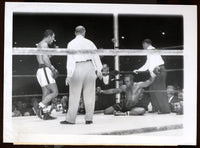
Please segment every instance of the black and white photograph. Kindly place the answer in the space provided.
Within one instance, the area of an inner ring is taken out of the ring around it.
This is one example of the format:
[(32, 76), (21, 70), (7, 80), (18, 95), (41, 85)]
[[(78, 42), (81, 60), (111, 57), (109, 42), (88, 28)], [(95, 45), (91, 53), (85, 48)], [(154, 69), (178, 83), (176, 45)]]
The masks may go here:
[(68, 144), (75, 145), (81, 144), (90, 145), (94, 144), (101, 145), (196, 145), (197, 68), (197, 11), (195, 6), (164, 5), (102, 4), (64, 3), (27, 3), (7, 2), (5, 6), (5, 33), (4, 64), (4, 122), (3, 141), (18, 144), (41, 144), (64, 145)]

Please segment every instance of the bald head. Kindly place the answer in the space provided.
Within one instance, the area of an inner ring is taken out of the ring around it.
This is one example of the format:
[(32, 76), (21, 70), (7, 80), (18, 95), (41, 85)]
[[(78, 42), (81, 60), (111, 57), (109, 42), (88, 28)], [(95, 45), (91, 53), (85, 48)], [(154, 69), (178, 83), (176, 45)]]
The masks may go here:
[(77, 26), (75, 29), (75, 34), (76, 36), (79, 35), (85, 36), (86, 31), (85, 27), (84, 27), (80, 25), (81, 26)]

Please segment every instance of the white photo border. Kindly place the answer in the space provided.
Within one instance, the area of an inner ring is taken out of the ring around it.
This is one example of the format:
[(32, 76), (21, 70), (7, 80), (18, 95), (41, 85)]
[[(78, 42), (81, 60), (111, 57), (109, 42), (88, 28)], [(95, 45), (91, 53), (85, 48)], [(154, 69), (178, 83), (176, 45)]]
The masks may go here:
[[(4, 105), (3, 142), (8, 143), (13, 142), (39, 144), (61, 144), (59, 145), (72, 144), (77, 145), (84, 144), (95, 145), (93, 144), (118, 145), (196, 145), (197, 113), (197, 7), (193, 5), (151, 5), (117, 4), (105, 4), (63, 3), (32, 3), (10, 2), (5, 2), (5, 35), (4, 46), (5, 44), (4, 53)], [(12, 113), (11, 115), (12, 107), (12, 61), (13, 19), (13, 13), (74, 13), (81, 14), (85, 13), (106, 14), (116, 14), (155, 15), (183, 15), (184, 37), (184, 116), (183, 120), (184, 126), (183, 131), (184, 129), (183, 135), (179, 137), (164, 137), (160, 136), (154, 137), (153, 136), (149, 137), (133, 135), (125, 136), (107, 136), (85, 135), (39, 135), (38, 139), (33, 139), (30, 141), (15, 141), (15, 136), (19, 136), (12, 132)]]

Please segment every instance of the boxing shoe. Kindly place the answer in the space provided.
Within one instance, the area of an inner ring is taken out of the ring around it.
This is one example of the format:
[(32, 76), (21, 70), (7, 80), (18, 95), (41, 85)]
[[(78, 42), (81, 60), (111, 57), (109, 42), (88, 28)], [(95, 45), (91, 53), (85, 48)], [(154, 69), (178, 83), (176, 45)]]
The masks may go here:
[(39, 104), (35, 104), (33, 108), (32, 108), (34, 112), (36, 115), (37, 116), (41, 119), (43, 119), (42, 114), (42, 109), (43, 108), (39, 107)]
[(43, 120), (53, 120), (57, 118), (55, 117), (53, 117), (48, 114), (50, 113), (43, 113)]
[(60, 124), (74, 124), (76, 123), (71, 123), (65, 120), (64, 121), (60, 121)]
[(158, 115), (166, 114), (170, 114), (170, 112), (164, 112), (158, 111)]
[(85, 114), (85, 109), (84, 108), (80, 108), (78, 111), (79, 114), (81, 115)]
[(94, 122), (92, 121), (86, 121), (85, 124), (92, 124)]
[(113, 116), (128, 116), (129, 114), (129, 112), (128, 112), (114, 111), (116, 112), (112, 113), (115, 115)]
[(150, 110), (152, 111), (148, 111), (148, 113), (155, 113), (159, 111), (155, 109)]

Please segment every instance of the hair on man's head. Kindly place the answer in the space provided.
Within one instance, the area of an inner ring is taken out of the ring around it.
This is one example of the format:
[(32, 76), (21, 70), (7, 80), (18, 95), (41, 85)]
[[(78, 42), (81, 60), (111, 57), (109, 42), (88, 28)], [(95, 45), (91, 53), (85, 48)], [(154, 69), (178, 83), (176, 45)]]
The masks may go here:
[(124, 79), (128, 77), (129, 78), (131, 78), (129, 79), (133, 81), (134, 80), (134, 76), (131, 74), (126, 74), (125, 76), (124, 74)]
[(149, 39), (144, 39), (142, 43), (152, 44), (152, 41)]
[(75, 33), (78, 34), (82, 34), (86, 32), (86, 31), (85, 27), (84, 27), (80, 25), (75, 28)]
[(45, 36), (43, 37), (53, 36), (54, 33), (53, 30), (49, 29), (47, 29), (45, 30), (43, 35)]

